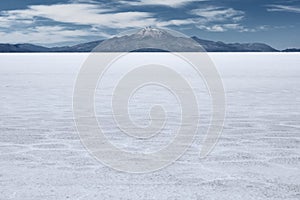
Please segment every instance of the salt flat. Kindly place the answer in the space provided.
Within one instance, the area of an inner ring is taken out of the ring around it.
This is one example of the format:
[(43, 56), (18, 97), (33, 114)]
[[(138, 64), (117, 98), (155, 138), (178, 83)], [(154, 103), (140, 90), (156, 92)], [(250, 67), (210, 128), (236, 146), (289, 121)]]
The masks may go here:
[[(104, 165), (88, 153), (81, 143), (73, 120), (72, 103), (73, 88), (77, 74), (87, 54), (0, 54), (0, 186), (0, 200), (13, 199), (27, 200), (54, 199), (230, 199), (300, 199), (300, 55), (295, 53), (209, 53), (218, 69), (225, 87), (226, 99), (226, 118), (222, 135), (210, 155), (203, 159), (198, 158), (200, 149), (209, 111), (208, 97), (205, 92), (201, 93), (203, 86), (199, 87), (204, 124), (191, 147), (182, 157), (171, 165), (155, 172), (142, 174), (131, 174), (117, 171)], [(170, 129), (161, 137), (145, 144), (117, 135), (115, 126), (104, 120), (104, 125), (108, 130), (107, 137), (118, 147), (135, 151), (145, 149), (151, 151), (166, 143), (172, 136), (167, 134)], [(136, 117), (143, 107), (138, 107), (141, 98), (147, 96), (142, 94), (134, 99), (133, 110), (137, 110)], [(176, 106), (171, 104), (174, 116), (172, 122), (176, 124)], [(103, 108), (103, 101), (97, 101), (97, 108)], [(172, 98), (166, 95), (164, 100)]]

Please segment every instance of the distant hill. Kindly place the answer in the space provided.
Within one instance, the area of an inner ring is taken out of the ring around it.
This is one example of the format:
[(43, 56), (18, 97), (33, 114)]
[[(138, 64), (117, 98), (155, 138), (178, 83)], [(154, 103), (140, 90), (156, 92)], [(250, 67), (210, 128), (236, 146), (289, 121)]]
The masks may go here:
[(198, 37), (194, 36), (193, 39), (203, 46), (203, 48), (210, 52), (277, 52), (280, 50), (277, 50), (266, 44), (262, 43), (224, 43), (219, 41), (217, 42), (207, 40), (199, 39)]
[(45, 52), (49, 51), (49, 48), (41, 46), (39, 46), (31, 44), (0, 44), (0, 52)]
[[(93, 51), (100, 52), (126, 52), (130, 51), (139, 52), (163, 52), (167, 50), (177, 52), (190, 52), (197, 51), (201, 48), (208, 52), (280, 52), (280, 51), (264, 43), (226, 43), (218, 41), (219, 42), (201, 39), (195, 36), (190, 38), (175, 36), (163, 30), (155, 28), (148, 28), (141, 29), (141, 30), (133, 34), (119, 37), (115, 37), (107, 40), (101, 40), (78, 44), (73, 46), (51, 47), (51, 48), (30, 44), (0, 44), (0, 52), (89, 52)], [(300, 49), (286, 49), (281, 52), (300, 52)]]
[(300, 52), (300, 47), (299, 49), (295, 48), (291, 48), (283, 50), (283, 52)]
[(72, 46), (68, 46), (58, 47), (48, 48), (49, 52), (90, 52), (104, 40), (97, 40), (99, 41), (94, 41), (86, 43), (82, 43), (77, 45)]

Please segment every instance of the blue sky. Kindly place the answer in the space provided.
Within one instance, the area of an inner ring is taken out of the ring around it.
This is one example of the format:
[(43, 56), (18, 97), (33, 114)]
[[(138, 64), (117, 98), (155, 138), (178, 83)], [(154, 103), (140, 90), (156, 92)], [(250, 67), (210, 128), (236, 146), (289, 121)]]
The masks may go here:
[(198, 36), (199, 38), (227, 42), (264, 42), (276, 48), (281, 49), (292, 47), (300, 47), (300, 0), (119, 0), (121, 1), (113, 0), (108, 1), (100, 0), (12, 0), (8, 1), (0, 1), (0, 43), (32, 43), (50, 46), (76, 44), (82, 42), (108, 38), (120, 32), (136, 28), (141, 28), (147, 26), (154, 26), (176, 30), (190, 36)]

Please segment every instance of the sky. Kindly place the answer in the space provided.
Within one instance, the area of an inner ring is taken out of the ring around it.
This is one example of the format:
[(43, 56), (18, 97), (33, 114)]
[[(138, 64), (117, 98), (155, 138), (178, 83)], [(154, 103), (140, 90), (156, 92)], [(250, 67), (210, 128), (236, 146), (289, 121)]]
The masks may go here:
[(101, 0), (13, 0), (6, 1), (2, 0), (0, 3), (0, 43), (30, 43), (48, 46), (54, 46), (78, 44), (78, 43), (109, 38), (121, 32), (144, 27), (149, 26), (172, 29), (190, 36), (195, 36), (204, 39), (234, 43), (235, 42), (262, 42), (268, 44), (277, 49), (282, 49), (295, 47), (300, 48), (300, 0), (111, 0), (107, 1)]

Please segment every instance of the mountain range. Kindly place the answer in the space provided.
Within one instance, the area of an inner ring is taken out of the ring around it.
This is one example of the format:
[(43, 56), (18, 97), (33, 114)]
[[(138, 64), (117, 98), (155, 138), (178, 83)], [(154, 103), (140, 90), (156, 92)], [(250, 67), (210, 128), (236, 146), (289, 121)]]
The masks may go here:
[[(0, 52), (93, 52), (129, 52), (133, 51), (138, 52), (147, 52), (151, 51), (158, 52), (166, 51), (175, 52), (193, 52), (197, 51), (218, 52), (279, 52), (281, 51), (263, 43), (226, 43), (218, 41), (219, 42), (201, 39), (195, 36), (190, 38), (181, 36), (176, 36), (164, 30), (156, 28), (146, 27), (132, 34), (116, 37), (106, 40), (101, 40), (78, 44), (71, 46), (51, 47), (47, 47), (30, 44), (0, 44)], [(280, 52), (300, 52), (300, 49), (285, 49)]]

